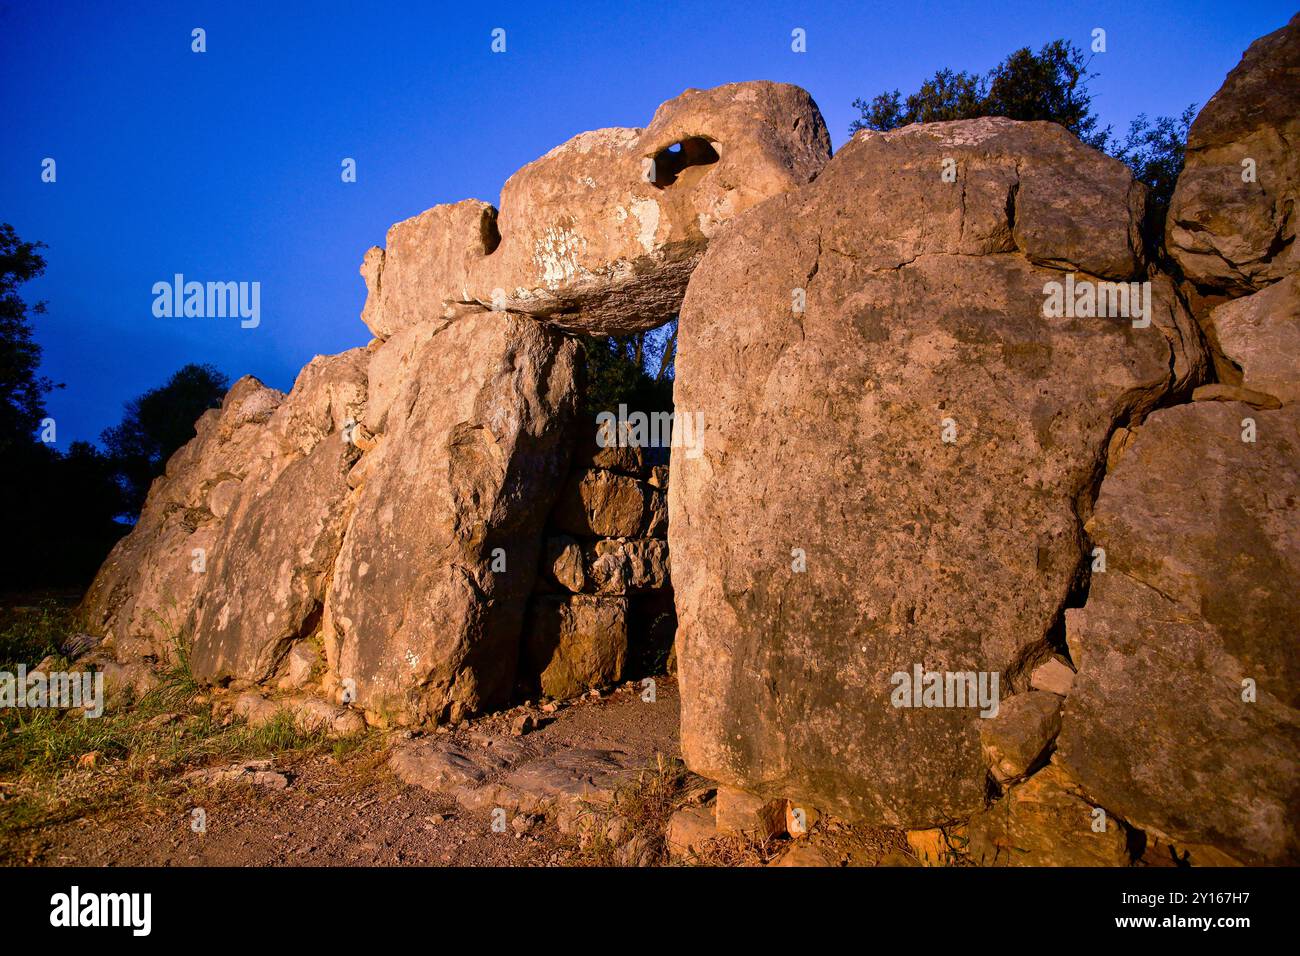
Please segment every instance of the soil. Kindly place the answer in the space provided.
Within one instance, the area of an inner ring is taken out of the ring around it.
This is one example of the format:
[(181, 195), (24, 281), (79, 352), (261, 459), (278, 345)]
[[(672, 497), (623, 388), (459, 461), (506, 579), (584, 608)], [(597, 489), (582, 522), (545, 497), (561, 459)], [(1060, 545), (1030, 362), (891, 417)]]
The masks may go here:
[[(375, 733), (359, 749), (340, 758), (328, 753), (283, 753), (271, 760), (271, 768), (288, 778), (283, 790), (244, 782), (209, 783), (176, 774), (150, 784), (146, 792), (98, 804), (90, 796), (112, 778), (113, 767), (79, 771), (59, 780), (67, 795), (67, 812), (48, 814), (26, 827), (10, 828), (0, 840), (0, 864), (15, 865), (84, 866), (378, 866), (533, 867), (587, 865), (601, 863), (548, 820), (539, 819), (527, 832), (494, 832), (488, 812), (467, 812), (447, 796), (402, 783), (387, 767), (388, 747), (402, 735)], [(553, 752), (567, 748), (616, 749), (651, 769), (678, 758), (679, 699), (675, 679), (659, 677), (654, 704), (643, 701), (640, 685), (630, 683), (601, 698), (585, 697), (562, 705), (525, 738), (530, 750)], [(907, 847), (900, 833), (824, 822), (811, 838), (834, 864), (873, 865)], [(777, 855), (783, 845), (758, 846), (737, 841), (720, 844), (708, 862), (730, 865), (759, 865)], [(456, 736), (480, 732), (508, 735), (518, 709), (477, 720), (452, 732)], [(14, 800), (28, 784), (7, 782), (0, 795)], [(203, 833), (192, 826), (197, 809), (204, 815)], [(228, 766), (230, 761), (213, 761), (212, 767)]]
[[(238, 782), (212, 785), (175, 779), (160, 785), (138, 805), (105, 808), (89, 815), (58, 820), (9, 838), (0, 847), (0, 863), (25, 865), (114, 866), (301, 866), (308, 865), (543, 866), (571, 864), (581, 854), (575, 843), (544, 822), (525, 834), (493, 832), (488, 813), (467, 813), (448, 797), (403, 784), (388, 770), (383, 738), (377, 744), (341, 761), (328, 754), (280, 755), (272, 767), (290, 779), (283, 791)], [(651, 765), (658, 755), (677, 757), (678, 702), (675, 681), (661, 676), (655, 704), (643, 703), (638, 689), (628, 685), (604, 699), (583, 698), (566, 705), (529, 736), (548, 749), (571, 747), (619, 748)], [(471, 729), (508, 732), (509, 713), (474, 721)], [(205, 812), (205, 833), (194, 832), (193, 810)], [(71, 783), (79, 792), (87, 783)]]

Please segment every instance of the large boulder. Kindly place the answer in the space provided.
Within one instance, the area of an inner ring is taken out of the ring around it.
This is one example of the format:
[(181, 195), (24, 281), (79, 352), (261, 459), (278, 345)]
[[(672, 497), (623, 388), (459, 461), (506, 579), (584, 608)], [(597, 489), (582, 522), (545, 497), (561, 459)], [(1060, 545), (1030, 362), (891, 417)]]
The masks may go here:
[(1300, 247), (1296, 245), (1297, 203), (1300, 188), (1300, 107), (1300, 18), (1298, 14), (1284, 27), (1254, 42), (1194, 122), (1188, 134), (1185, 163), (1172, 199), (1166, 226), (1168, 249), (1190, 279), (1205, 289), (1236, 296), (1254, 291), (1300, 269)]
[(624, 598), (576, 594), (565, 597), (544, 597), (535, 602), (526, 641), (531, 673), (539, 675), (538, 684), (542, 694), (559, 699), (576, 697), (590, 689), (603, 687), (618, 681), (622, 675), (627, 653), (627, 602)]
[(319, 612), (341, 534), (347, 472), (356, 451), (343, 435), (364, 409), (366, 397), (366, 353), (356, 349), (333, 356), (315, 358), (303, 369), (288, 396), (247, 377), (235, 383), (219, 408), (205, 413), (196, 424), (196, 436), (169, 459), (164, 475), (153, 484), (137, 524), (109, 557), (80, 607), (86, 625), (106, 635), (120, 657), (170, 657), (178, 643), (185, 642), (196, 677), (213, 681), (231, 677), (256, 681), (267, 678), (296, 638), (307, 636)]
[(1089, 531), (1106, 553), (1106, 572), (1094, 575), (1085, 607), (1067, 612), (1068, 645), (1078, 669), (1066, 706), (1057, 757), (1097, 801), (1136, 824), (1173, 842), (1210, 845), (1245, 863), (1300, 863), (1296, 809), (1300, 804), (1300, 662), (1294, 650), (1300, 627), (1300, 405), (1264, 412), (1239, 403), (1200, 402), (1159, 411), (1147, 418), (1113, 473), (1103, 482)]
[(338, 431), (315, 447), (310, 454), (289, 464), (265, 493), (255, 497), (233, 522), (227, 523), (216, 559), (208, 571), (194, 625), (191, 666), (195, 678), (209, 683), (231, 678), (259, 682), (270, 678), (295, 642), (310, 636), (319, 620), (326, 590), (344, 532), (343, 517), (348, 490), (347, 474), (356, 458), (356, 449)]
[(369, 291), (360, 318), (374, 334), (386, 339), (403, 329), (458, 314), (457, 305), (472, 300), (470, 274), (480, 260), (494, 252), (498, 243), (496, 208), (477, 200), (465, 200), (457, 203), (438, 205), (388, 228), (385, 248), (371, 247), (366, 253), (360, 270)]
[(229, 678), (258, 682), (270, 678), (295, 641), (311, 635), (320, 617), (326, 590), (343, 535), (348, 473), (359, 454), (353, 440), (355, 427), (366, 406), (368, 355), (362, 348), (330, 356), (317, 356), (302, 369), (293, 388), (266, 422), (281, 452), (248, 474), (221, 517), (221, 534), (204, 574), (191, 621), (191, 668), (198, 679), (214, 683)]
[(505, 703), (514, 684), (525, 605), (539, 564), (544, 521), (568, 467), (570, 422), (576, 409), (576, 342), (528, 318), (484, 312), (437, 324), (418, 339), (403, 383), (392, 391), (378, 444), (362, 458), (352, 479), (357, 488), (325, 611), (326, 649), (344, 687), (352, 680), (357, 703), (376, 715), (411, 723), (434, 719), (456, 719), (483, 707)]
[(681, 314), (674, 404), (679, 412), (705, 414), (702, 457), (673, 456), (669, 492), (684, 756), (691, 770), (752, 792), (805, 797), (819, 807), (852, 816), (914, 827), (945, 822), (982, 806), (987, 772), (981, 753), (978, 708), (893, 707), (894, 674), (927, 671), (999, 674), (1004, 688), (1025, 690), (1032, 667), (1051, 657), (1062, 610), (1081, 577), (1085, 521), (1112, 431), (1197, 382), (1206, 366), (1198, 331), (1165, 278), (1151, 277), (1150, 326), (1115, 317), (1049, 317), (1045, 304), (1050, 283), (1146, 279), (1140, 233), (1145, 193), (1122, 164), (1090, 149), (1058, 126), (991, 118), (856, 135), (809, 186), (766, 201), (717, 236), (692, 279)]
[(831, 154), (829, 136), (816, 105), (804, 90), (785, 84), (752, 81), (687, 92), (661, 106), (647, 129), (613, 128), (582, 133), (516, 172), (503, 186), (500, 211), (475, 199), (434, 208), (390, 228), (386, 249), (370, 249), (361, 267), (369, 292), (362, 319), (382, 339), (417, 323), (487, 309), (530, 315), (568, 329), (599, 334), (624, 334), (660, 326), (677, 312), (690, 275), (710, 239), (725, 222), (767, 198), (814, 179)]
[(1229, 301), (1214, 307), (1203, 321), (1209, 339), (1219, 354), (1232, 364), (1221, 373), (1221, 377), (1241, 377), (1241, 385), (1253, 391), (1272, 396), (1284, 403), (1300, 400), (1300, 272), (1286, 277), (1256, 293)]
[(268, 425), (285, 396), (248, 376), (237, 381), (228, 392), (220, 409), (208, 410), (196, 423), (196, 436), (171, 457), (162, 476), (154, 481), (136, 526), (112, 550), (80, 605), (79, 614), (88, 629), (104, 635), (120, 657), (170, 656), (177, 641), (188, 640), (196, 604), (208, 579), (205, 572), (215, 559), (226, 516), (243, 494), (244, 481), (261, 475), (286, 456), (282, 445)]

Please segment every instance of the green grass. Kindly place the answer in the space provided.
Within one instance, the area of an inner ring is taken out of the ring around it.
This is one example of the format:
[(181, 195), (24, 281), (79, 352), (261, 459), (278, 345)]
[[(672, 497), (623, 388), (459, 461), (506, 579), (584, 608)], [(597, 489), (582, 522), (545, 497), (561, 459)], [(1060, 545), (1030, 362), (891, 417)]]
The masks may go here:
[(159, 689), (149, 693), (131, 708), (88, 719), (75, 712), (60, 713), (51, 709), (15, 709), (0, 716), (0, 776), (49, 776), (78, 768), (78, 761), (87, 754), (97, 753), (96, 764), (124, 762), (128, 771), (147, 769), (152, 773), (176, 770), (217, 757), (232, 759), (269, 756), (290, 751), (322, 750), (328, 743), (323, 732), (303, 732), (286, 711), (255, 729), (239, 719), (229, 722), (215, 720), (206, 706), (176, 705), (175, 696)]
[(170, 665), (161, 673), (158, 686), (149, 693), (157, 695), (159, 701), (171, 706), (181, 706), (189, 704), (203, 689), (192, 673), (190, 662), (190, 645), (179, 631), (174, 631), (171, 638), (172, 652), (170, 656)]
[[(204, 703), (171, 709), (165, 695), (155, 691), (127, 710), (106, 712), (102, 717), (87, 719), (74, 712), (63, 714), (47, 709), (1, 712), (0, 733), (0, 841), (0, 848), (9, 843), (15, 846), (44, 827), (103, 813), (117, 813), (132, 807), (159, 805), (193, 787), (181, 777), (189, 769), (268, 757), (291, 763), (311, 755), (331, 751), (340, 760), (376, 746), (383, 735), (369, 734), (329, 741), (323, 731), (303, 732), (287, 711), (257, 727), (250, 727), (243, 719), (217, 720)], [(96, 753), (93, 766), (80, 765), (82, 757)]]
[[(98, 718), (85, 718), (81, 712), (41, 708), (7, 708), (0, 711), (0, 845), (53, 824), (166, 799), (189, 786), (179, 778), (187, 769), (264, 757), (287, 757), (290, 762), (313, 754), (332, 752), (336, 760), (362, 757), (361, 752), (374, 749), (382, 735), (366, 733), (330, 741), (323, 730), (304, 732), (287, 711), (254, 728), (241, 718), (215, 717), (202, 687), (191, 672), (188, 643), (180, 629), (168, 628), (172, 643), (157, 685), (128, 707), (108, 709)], [(21, 607), (0, 607), (0, 670), (15, 671), (19, 663), (32, 666), (51, 654), (66, 668), (57, 647), (74, 626), (69, 603), (49, 600)]]
[(6, 799), (0, 801), (0, 840), (57, 821), (152, 799), (186, 770), (211, 764), (289, 755), (292, 759), (332, 750), (338, 760), (364, 747), (370, 735), (328, 741), (324, 730), (304, 732), (286, 710), (258, 727), (251, 727), (241, 718), (216, 718), (189, 669), (188, 657), (179, 641), (173, 661), (157, 686), (128, 708), (107, 710), (99, 718), (86, 718), (78, 711), (17, 708), (0, 711), (0, 780)]
[(19, 664), (31, 668), (49, 655), (58, 655), (60, 643), (71, 630), (71, 609), (64, 603), (51, 599), (44, 599), (33, 605), (0, 607), (0, 671), (15, 672)]

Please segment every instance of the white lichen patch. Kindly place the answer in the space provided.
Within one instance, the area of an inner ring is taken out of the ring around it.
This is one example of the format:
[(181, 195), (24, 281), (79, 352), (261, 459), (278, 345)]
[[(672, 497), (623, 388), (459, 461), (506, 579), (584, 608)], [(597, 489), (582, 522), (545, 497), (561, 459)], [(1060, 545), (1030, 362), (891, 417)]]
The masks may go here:
[(541, 273), (542, 279), (547, 288), (554, 289), (562, 283), (572, 280), (579, 270), (578, 258), (586, 249), (586, 238), (569, 228), (552, 226), (547, 228), (543, 236), (535, 241), (533, 259)]
[(700, 231), (706, 238), (712, 238), (722, 226), (734, 216), (735, 212), (732, 192), (728, 191), (715, 200), (708, 211), (698, 213), (697, 224)]
[(639, 222), (638, 240), (646, 252), (652, 251), (656, 243), (656, 237), (660, 220), (660, 209), (658, 203), (652, 199), (638, 199), (631, 204), (631, 213)]

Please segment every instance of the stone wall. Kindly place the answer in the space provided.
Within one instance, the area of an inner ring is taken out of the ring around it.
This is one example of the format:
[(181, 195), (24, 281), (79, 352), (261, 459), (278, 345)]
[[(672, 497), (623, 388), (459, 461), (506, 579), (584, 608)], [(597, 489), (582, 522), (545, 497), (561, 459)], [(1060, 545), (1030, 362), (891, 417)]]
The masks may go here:
[(598, 449), (590, 437), (585, 437), (549, 520), (538, 584), (532, 600), (524, 639), (530, 674), (538, 675), (537, 689), (545, 696), (564, 698), (619, 681), (626, 673), (641, 676), (662, 671), (675, 631), (667, 538), (667, 464), (649, 464), (660, 450), (635, 447)]

